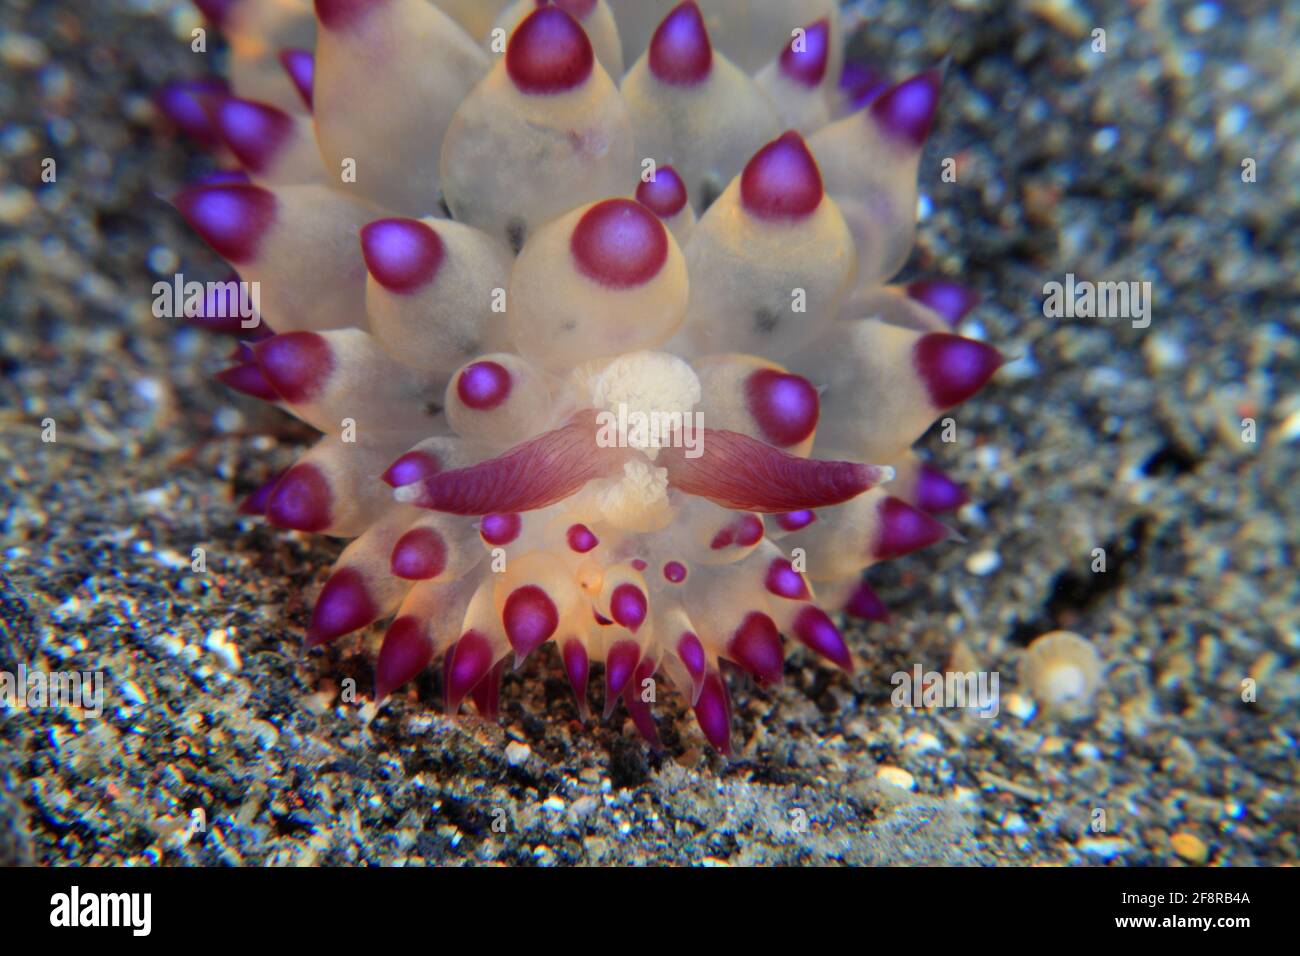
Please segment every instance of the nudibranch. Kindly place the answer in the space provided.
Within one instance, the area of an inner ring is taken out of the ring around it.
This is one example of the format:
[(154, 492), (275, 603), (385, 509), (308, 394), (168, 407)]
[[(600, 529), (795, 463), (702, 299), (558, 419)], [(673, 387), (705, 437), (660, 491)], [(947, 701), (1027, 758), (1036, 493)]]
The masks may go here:
[(865, 568), (941, 541), (952, 532), (934, 516), (964, 503), (963, 489), (910, 450), (932, 422), (979, 390), (1003, 362), (995, 348), (952, 331), (976, 301), (969, 288), (941, 277), (891, 285), (913, 247), (920, 156), (938, 107), (940, 75), (932, 70), (891, 85), (845, 56), (835, 0), (197, 0), (229, 41), (229, 80), (182, 81), (159, 94), (162, 111), (219, 157), (223, 170), (175, 196), (174, 207), (246, 283), (258, 283), (261, 324), (250, 333), (211, 306), (194, 321), (242, 337), (224, 384), (279, 406), (323, 434), (313, 447), (239, 506), (275, 526), (349, 539), (312, 610), (305, 642), (316, 647), (387, 620), (375, 668), (376, 701), (441, 659), (446, 709), (455, 714), (466, 700), (495, 718), (502, 672), (552, 643), (585, 720), (594, 665), (602, 665), (606, 718), (621, 698), (640, 733), (657, 746), (651, 682), (665, 676), (692, 707), (704, 738), (723, 754), (733, 745), (725, 662), (767, 686), (781, 680), (789, 640), (849, 672), (854, 658), (836, 622), (840, 615), (882, 621), (888, 612), (861, 576)]

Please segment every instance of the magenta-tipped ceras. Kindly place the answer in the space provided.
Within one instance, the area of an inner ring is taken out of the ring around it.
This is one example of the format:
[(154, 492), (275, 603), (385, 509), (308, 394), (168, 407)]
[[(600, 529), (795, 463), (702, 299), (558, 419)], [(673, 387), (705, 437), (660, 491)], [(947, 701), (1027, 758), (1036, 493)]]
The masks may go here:
[(705, 741), (726, 754), (735, 748), (724, 661), (766, 686), (781, 681), (789, 641), (851, 674), (855, 661), (838, 616), (883, 622), (890, 613), (860, 577), (863, 569), (950, 537), (937, 515), (962, 506), (966, 491), (910, 449), (931, 423), (983, 387), (1003, 361), (992, 347), (953, 331), (976, 301), (969, 288), (936, 276), (890, 285), (912, 248), (920, 153), (939, 106), (939, 73), (926, 72), (891, 86), (869, 69), (844, 62), (834, 0), (556, 0), (233, 0), (199, 5), (232, 40), (232, 85), (200, 80), (167, 88), (158, 103), (179, 128), (241, 166), (181, 192), (174, 205), (245, 281), (260, 283), (263, 328), (235, 327), (213, 303), (194, 322), (242, 338), (222, 381), (282, 407), (324, 434), (298, 462), (245, 499), (240, 510), (279, 527), (351, 538), (316, 598), (305, 640), (319, 646), (386, 620), (374, 687), (380, 700), (440, 660), (445, 707), (496, 715), (502, 673), (554, 648), (585, 721), (592, 695), (608, 718), (622, 701), (635, 727), (658, 746), (652, 704), (665, 677), (693, 710)]

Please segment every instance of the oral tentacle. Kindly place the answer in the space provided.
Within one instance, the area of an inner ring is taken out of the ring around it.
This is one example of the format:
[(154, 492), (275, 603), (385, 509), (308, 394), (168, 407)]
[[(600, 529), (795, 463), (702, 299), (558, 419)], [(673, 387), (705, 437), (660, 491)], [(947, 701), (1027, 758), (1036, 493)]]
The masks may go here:
[(766, 513), (786, 512), (838, 504), (853, 498), (890, 477), (889, 470), (874, 465), (843, 461), (821, 461), (797, 458), (747, 436), (719, 429), (704, 429), (704, 453), (693, 460), (680, 449), (671, 449), (660, 458), (668, 471), (669, 485), (687, 494), (700, 496), (724, 507)]
[(621, 454), (596, 448), (594, 441), (595, 427), (590, 415), (582, 415), (566, 425), (525, 443), (498, 457), (467, 468), (438, 473), (423, 480), (416, 487), (416, 493), (406, 499), (418, 507), (460, 515), (480, 515), (531, 511), (564, 500), (589, 481), (610, 473), (624, 459)]

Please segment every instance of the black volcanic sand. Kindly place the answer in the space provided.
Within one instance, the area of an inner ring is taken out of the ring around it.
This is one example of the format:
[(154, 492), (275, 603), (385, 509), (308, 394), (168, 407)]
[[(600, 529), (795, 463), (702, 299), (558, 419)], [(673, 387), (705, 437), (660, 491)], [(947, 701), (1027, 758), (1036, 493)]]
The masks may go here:
[[(232, 502), (294, 458), (310, 433), (211, 382), (230, 346), (152, 317), (150, 286), (161, 277), (221, 278), (224, 269), (162, 201), (207, 161), (163, 130), (147, 98), (166, 78), (204, 73), (213, 59), (188, 52), (189, 6), (162, 0), (10, 0), (0, 12), (0, 264), (2, 280), (3, 668), (103, 669), (109, 701), (101, 719), (63, 711), (0, 711), (0, 859), (54, 863), (902, 863), (1265, 864), (1297, 860), (1298, 602), (1300, 388), (1296, 332), (1300, 166), (1300, 10), (1244, 1), (1234, 14), (1213, 5), (1068, 1), (867, 4), (861, 50), (899, 75), (949, 56), (944, 104), (920, 174), (929, 207), (908, 272), (963, 276), (986, 296), (965, 327), (1018, 359), (958, 415), (958, 442), (923, 441), (930, 456), (967, 483), (976, 502), (956, 520), (965, 538), (870, 573), (895, 619), (851, 634), (861, 665), (852, 679), (792, 654), (782, 687), (767, 692), (733, 676), (736, 757), (714, 756), (675, 696), (658, 705), (667, 753), (656, 757), (622, 723), (580, 725), (552, 650), (506, 679), (501, 723), (443, 717), (432, 673), (377, 713), (343, 699), (352, 682), (368, 695), (376, 632), (303, 657), (299, 648), (310, 605), (340, 545), (235, 517)], [(1107, 667), (1091, 716), (1068, 722), (1045, 715), (1015, 676), (1026, 643), (1057, 627), (1085, 635)], [(999, 718), (890, 707), (891, 673), (950, 662), (1001, 673), (1003, 697)], [(1066, 276), (1153, 283), (1152, 324), (1043, 317), (1043, 285)], [(207, 573), (189, 571), (194, 547), (207, 549)], [(941, 182), (942, 158), (957, 159), (958, 182)], [(57, 160), (57, 183), (41, 184), (43, 158)], [(1108, 52), (1092, 53), (1089, 35), (1105, 28)], [(1109, 555), (1105, 574), (1089, 571), (1096, 547)], [(1257, 702), (1240, 700), (1244, 677), (1256, 680)], [(1242, 418), (1257, 422), (1256, 442), (1242, 442)], [(41, 441), (44, 418), (56, 420), (57, 442)], [(1257, 182), (1242, 182), (1243, 159), (1255, 160)]]

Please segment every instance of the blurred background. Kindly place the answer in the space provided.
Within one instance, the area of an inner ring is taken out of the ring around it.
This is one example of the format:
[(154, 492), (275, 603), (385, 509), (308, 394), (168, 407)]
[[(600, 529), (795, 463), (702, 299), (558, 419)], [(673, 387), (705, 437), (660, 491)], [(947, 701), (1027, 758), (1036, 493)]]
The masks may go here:
[[(972, 284), (984, 299), (960, 329), (1016, 359), (960, 415), (960, 440), (922, 446), (972, 494), (957, 523), (965, 537), (869, 574), (895, 617), (852, 634), (863, 667), (850, 679), (796, 658), (774, 692), (733, 681), (738, 757), (728, 763), (709, 753), (675, 697), (657, 707), (668, 752), (656, 756), (615, 723), (581, 726), (553, 655), (506, 679), (500, 725), (442, 717), (432, 673), (377, 714), (340, 696), (350, 678), (368, 696), (372, 660), (358, 639), (306, 657), (299, 650), (308, 610), (339, 545), (237, 517), (234, 503), (293, 459), (310, 432), (211, 381), (232, 344), (152, 315), (154, 281), (223, 279), (226, 270), (164, 201), (212, 162), (168, 127), (151, 98), (165, 81), (220, 72), (221, 43), (191, 52), (198, 12), (181, 0), (4, 0), (0, 5), (0, 628), (0, 668), (103, 669), (109, 694), (103, 716), (0, 709), (0, 863), (865, 863), (1272, 864), (1297, 860), (1300, 673), (1300, 374), (1300, 6), (1285, 3), (1062, 0), (849, 3), (856, 55), (895, 80), (947, 58), (943, 105), (922, 165), (919, 243), (904, 276), (941, 273)], [(1041, 713), (1015, 675), (1026, 645), (1056, 628), (1082, 634), (1106, 671), (1090, 713), (1070, 722)], [(1000, 671), (1004, 706), (996, 721), (890, 708), (889, 674), (916, 664)], [(1069, 274), (1093, 281), (1151, 282), (1151, 324), (1044, 316), (1044, 286)], [(191, 573), (193, 548), (205, 549), (207, 573)], [(955, 159), (956, 182), (941, 181), (943, 159)], [(796, 809), (812, 822), (807, 833), (791, 830)], [(1257, 700), (1242, 702), (1244, 678), (1255, 681)]]

